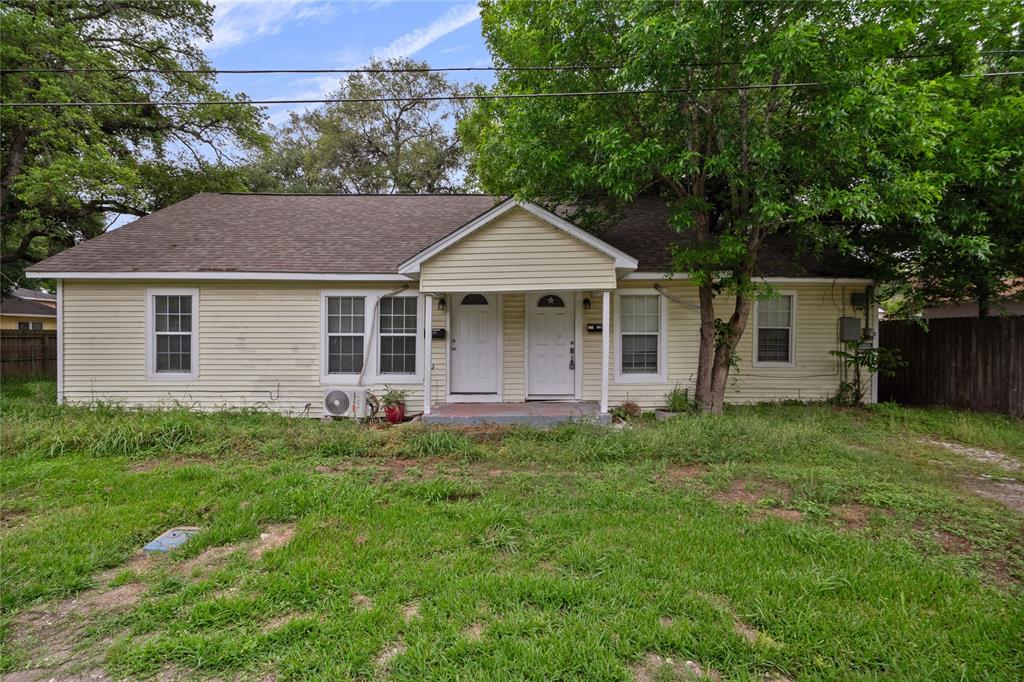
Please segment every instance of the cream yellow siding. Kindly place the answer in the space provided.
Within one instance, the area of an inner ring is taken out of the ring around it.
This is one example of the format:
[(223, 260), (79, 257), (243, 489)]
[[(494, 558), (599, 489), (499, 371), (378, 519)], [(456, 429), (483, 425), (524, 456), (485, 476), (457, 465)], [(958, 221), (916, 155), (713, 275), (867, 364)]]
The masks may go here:
[(546, 223), (524, 210), (517, 207), (423, 263), (421, 268), (420, 289), (429, 292), (466, 292), (537, 291), (567, 289), (611, 289), (615, 287), (615, 267), (612, 259)]
[[(64, 400), (75, 403), (109, 402), (132, 406), (169, 406), (177, 404), (197, 409), (210, 410), (247, 406), (293, 415), (322, 416), (324, 388), (320, 381), (321, 289), (345, 288), (346, 284), (270, 282), (192, 282), (189, 287), (198, 289), (198, 377), (193, 380), (146, 378), (146, 289), (153, 287), (181, 288), (180, 283), (158, 282), (105, 282), (65, 280), (63, 286)], [(422, 381), (402, 387), (410, 390), (408, 408), (411, 413), (422, 410)]]
[[(321, 382), (321, 290), (368, 289), (365, 285), (333, 283), (265, 282), (195, 282), (188, 286), (198, 290), (198, 377), (192, 380), (147, 379), (146, 289), (159, 287), (182, 288), (178, 282), (68, 281), (63, 282), (63, 388), (66, 401), (77, 403), (108, 402), (134, 406), (168, 406), (176, 404), (206, 410), (248, 406), (294, 415), (321, 416), (324, 387)], [(789, 399), (818, 400), (831, 396), (839, 386), (841, 366), (829, 353), (837, 348), (838, 317), (863, 314), (849, 307), (850, 294), (864, 287), (823, 284), (780, 285), (780, 290), (796, 293), (793, 367), (754, 367), (754, 328), (752, 319), (739, 346), (739, 366), (731, 378), (726, 400), (736, 403)], [(696, 372), (699, 322), (696, 289), (683, 281), (666, 285), (674, 300), (666, 301), (666, 377), (650, 382), (616, 377), (618, 312), (613, 294), (610, 336), (609, 399), (612, 406), (631, 399), (647, 409), (664, 405), (665, 394), (675, 385), (692, 390)], [(502, 400), (513, 402), (526, 400), (526, 295), (518, 293), (502, 293)], [(583, 400), (599, 400), (601, 387), (601, 334), (583, 331), (579, 357)], [(432, 341), (425, 329), (432, 400), (437, 403), (446, 401), (448, 388), (447, 339)], [(602, 321), (601, 291), (585, 288), (579, 296), (591, 300), (578, 323), (582, 329)], [(409, 379), (408, 410), (412, 413), (422, 411), (422, 380)], [(651, 283), (619, 281), (619, 293), (655, 293)], [(433, 328), (447, 328), (451, 321), (431, 297)], [(720, 318), (729, 315), (731, 301), (722, 298), (718, 312)], [(378, 391), (381, 384), (367, 384)], [(474, 290), (463, 284), (462, 292)]]
[(525, 368), (525, 295), (521, 293), (503, 295), (503, 394), (502, 399), (511, 402), (521, 402), (526, 399)]
[(18, 322), (29, 323), (30, 330), (32, 324), (41, 322), (43, 330), (56, 330), (56, 317), (32, 316), (6, 315), (0, 315), (0, 329), (18, 329)]
[[(865, 288), (830, 284), (787, 284), (776, 287), (783, 291), (796, 293), (795, 336), (795, 361), (792, 367), (754, 367), (754, 319), (750, 320), (740, 343), (738, 368), (731, 373), (726, 399), (730, 404), (785, 400), (821, 400), (835, 394), (840, 381), (840, 362), (829, 352), (838, 349), (838, 319), (842, 316), (863, 315), (863, 311), (854, 311), (849, 304), (850, 294)], [(679, 301), (667, 301), (667, 381), (642, 382), (616, 378), (618, 320), (614, 295), (612, 301), (611, 359), (609, 371), (609, 401), (612, 406), (630, 399), (645, 408), (664, 406), (665, 394), (677, 384), (693, 393), (697, 367), (697, 351), (699, 343), (699, 313), (696, 287), (683, 283), (671, 283), (666, 288)], [(601, 334), (584, 334), (584, 365), (583, 398), (597, 401), (600, 397), (601, 353)], [(620, 282), (620, 293), (656, 293), (650, 284), (637, 282)], [(601, 298), (594, 296), (591, 311), (584, 311), (584, 324), (601, 322)], [(722, 298), (716, 305), (717, 316), (724, 319), (731, 313), (732, 300)]]

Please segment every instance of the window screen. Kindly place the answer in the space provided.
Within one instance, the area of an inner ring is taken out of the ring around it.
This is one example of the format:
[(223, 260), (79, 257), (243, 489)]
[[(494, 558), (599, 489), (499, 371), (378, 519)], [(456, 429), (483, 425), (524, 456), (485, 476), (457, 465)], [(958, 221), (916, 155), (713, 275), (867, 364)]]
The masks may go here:
[(327, 297), (327, 322), (328, 374), (356, 374), (362, 371), (364, 362), (365, 324), (365, 297), (335, 297)]
[(787, 363), (792, 362), (791, 353), (792, 317), (793, 296), (785, 295), (773, 300), (758, 302), (757, 337), (757, 356), (758, 362), (772, 362)]
[(620, 311), (620, 366), (622, 374), (657, 374), (659, 370), (660, 301), (658, 295), (633, 295), (619, 297)]
[(380, 348), (379, 374), (415, 374), (416, 366), (417, 298), (403, 295), (402, 297), (385, 297), (380, 300), (379, 344)]
[(155, 373), (187, 374), (192, 372), (193, 297), (189, 295), (154, 295)]

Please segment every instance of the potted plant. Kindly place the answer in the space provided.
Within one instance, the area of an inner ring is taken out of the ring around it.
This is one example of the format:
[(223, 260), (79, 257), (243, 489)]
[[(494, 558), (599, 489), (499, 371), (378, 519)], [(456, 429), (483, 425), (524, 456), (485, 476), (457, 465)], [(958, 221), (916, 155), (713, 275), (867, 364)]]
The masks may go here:
[(380, 401), (384, 408), (386, 418), (389, 424), (396, 424), (400, 423), (404, 420), (406, 405), (405, 401), (408, 395), (408, 390), (395, 389), (386, 384), (383, 393), (381, 396)]

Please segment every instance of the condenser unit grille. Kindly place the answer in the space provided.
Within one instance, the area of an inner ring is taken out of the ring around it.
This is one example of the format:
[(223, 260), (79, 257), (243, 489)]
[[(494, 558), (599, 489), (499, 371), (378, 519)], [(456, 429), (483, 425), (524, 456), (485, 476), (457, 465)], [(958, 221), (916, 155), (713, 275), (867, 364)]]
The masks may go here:
[(329, 414), (337, 416), (346, 416), (352, 408), (352, 398), (350, 393), (339, 390), (335, 390), (327, 393), (325, 397), (325, 409)]

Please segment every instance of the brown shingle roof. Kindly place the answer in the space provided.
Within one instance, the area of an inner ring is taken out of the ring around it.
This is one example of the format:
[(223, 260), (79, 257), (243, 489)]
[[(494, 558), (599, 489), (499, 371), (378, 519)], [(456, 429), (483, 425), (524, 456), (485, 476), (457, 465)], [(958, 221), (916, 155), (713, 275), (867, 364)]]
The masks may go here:
[[(496, 205), (503, 198), (489, 195), (315, 195), (202, 193), (65, 251), (29, 268), (37, 272), (257, 272), (332, 274), (396, 274), (401, 263)], [(685, 237), (667, 228), (667, 208), (658, 197), (642, 197), (627, 210), (620, 221), (602, 239), (639, 260), (639, 271), (661, 272), (669, 265), (670, 244), (686, 242)], [(760, 274), (768, 276), (833, 276), (853, 273), (825, 266), (813, 258), (795, 256), (793, 246), (778, 238), (764, 247)]]
[(15, 297), (10, 297), (0, 301), (0, 314), (11, 315), (43, 316), (56, 317), (56, 310), (52, 307), (35, 301), (27, 300)]

